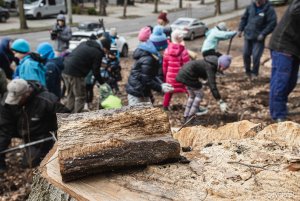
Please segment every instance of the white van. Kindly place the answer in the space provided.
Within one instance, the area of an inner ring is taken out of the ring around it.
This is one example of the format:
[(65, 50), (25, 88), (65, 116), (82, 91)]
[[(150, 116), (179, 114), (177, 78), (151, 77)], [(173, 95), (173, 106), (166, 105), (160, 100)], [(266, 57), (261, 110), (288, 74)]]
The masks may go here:
[(56, 14), (62, 14), (66, 13), (66, 7), (65, 0), (25, 0), (24, 5), (24, 9), (26, 17), (31, 17), (40, 19), (41, 18), (45, 16), (55, 15)]

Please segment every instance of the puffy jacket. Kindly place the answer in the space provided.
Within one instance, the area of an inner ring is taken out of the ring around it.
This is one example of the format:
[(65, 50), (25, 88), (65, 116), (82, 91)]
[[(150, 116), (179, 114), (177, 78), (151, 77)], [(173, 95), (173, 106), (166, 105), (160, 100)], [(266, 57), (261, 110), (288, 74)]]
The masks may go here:
[(171, 43), (169, 41), (168, 47), (165, 51), (164, 53), (163, 62), (163, 71), (164, 77), (166, 82), (170, 84), (174, 87), (174, 93), (179, 92), (186, 92), (186, 88), (183, 84), (176, 81), (176, 77), (178, 73), (181, 68), (185, 63), (189, 62), (189, 55), (186, 49), (183, 45), (179, 44)]
[(296, 56), (300, 59), (300, 1), (298, 0), (299, 1), (294, 0), (290, 5), (272, 35), (269, 45), (270, 49)]
[(182, 67), (178, 74), (176, 78), (177, 81), (182, 83), (189, 87), (195, 88), (199, 89), (202, 88), (202, 84), (199, 80), (199, 78), (203, 79), (208, 81), (208, 84), (213, 95), (216, 100), (222, 99), (221, 98), (216, 83), (216, 76), (218, 61), (218, 57), (216, 56), (208, 56), (203, 60), (194, 60), (189, 62)]
[[(68, 49), (69, 47), (69, 42), (71, 39), (72, 35), (72, 31), (70, 27), (69, 26), (65, 26), (63, 27), (59, 27), (60, 30), (62, 30), (58, 33), (57, 38), (55, 42), (55, 50), (61, 52)], [(53, 30), (57, 29), (58, 25), (55, 25), (53, 28)]]
[(248, 6), (244, 14), (241, 19), (241, 21), (239, 27), (239, 31), (244, 31), (244, 35), (245, 39), (250, 40), (255, 40), (261, 34), (266, 37), (269, 34), (273, 31), (276, 25), (276, 14), (273, 8), (269, 2), (268, 1), (262, 6), (264, 7), (257, 8), (254, 2), (253, 4), (252, 2), (250, 6)]
[(206, 38), (203, 43), (201, 51), (203, 52), (209, 50), (217, 50), (218, 44), (220, 40), (225, 40), (229, 39), (237, 33), (234, 31), (223, 31), (218, 28), (219, 27), (215, 27), (213, 28), (207, 32), (206, 33)]
[(45, 65), (46, 71), (46, 86), (49, 92), (53, 93), (58, 97), (62, 96), (61, 95), (61, 76), (63, 68), (64, 68), (63, 59), (62, 57), (56, 57), (58, 58), (48, 59)]
[(46, 79), (45, 75), (46, 73), (46, 69), (43, 63), (40, 62), (33, 59), (32, 55), (26, 55), (20, 62), (18, 66), (14, 75), (14, 78), (21, 78), (25, 80), (28, 80), (37, 81), (43, 85), (44, 86), (46, 86)]
[(36, 82), (27, 81), (33, 90), (33, 92), (29, 98), (24, 106), (16, 106), (8, 105), (4, 103), (5, 97), (0, 105), (0, 135), (9, 136), (24, 136), (25, 141), (29, 140), (34, 141), (46, 137), (50, 136), (49, 131), (56, 131), (58, 127), (57, 126), (57, 120), (56, 113), (69, 113), (70, 111), (63, 105), (59, 102), (57, 97), (51, 93), (48, 92), (43, 86)]
[(7, 78), (10, 79), (12, 79), (13, 71), (10, 67), (11, 64), (14, 60), (17, 61), (9, 47), (9, 43), (11, 40), (10, 38), (4, 37), (0, 42), (0, 68), (2, 68), (5, 73)]
[(86, 77), (88, 74), (91, 69), (96, 79), (100, 84), (104, 83), (101, 77), (100, 72), (100, 68), (102, 61), (102, 57), (104, 57), (104, 53), (102, 49), (101, 50), (101, 45), (97, 41), (93, 40), (88, 40), (90, 41), (83, 42), (78, 45), (69, 55), (65, 57), (64, 62), (64, 68), (63, 73), (71, 76), (78, 77)]
[(137, 97), (151, 97), (151, 89), (160, 92), (162, 90), (160, 81), (158, 77), (158, 73), (160, 66), (160, 56), (152, 42), (148, 41), (140, 44), (133, 54), (133, 58), (136, 60), (131, 70), (126, 87), (126, 91), (127, 93)]

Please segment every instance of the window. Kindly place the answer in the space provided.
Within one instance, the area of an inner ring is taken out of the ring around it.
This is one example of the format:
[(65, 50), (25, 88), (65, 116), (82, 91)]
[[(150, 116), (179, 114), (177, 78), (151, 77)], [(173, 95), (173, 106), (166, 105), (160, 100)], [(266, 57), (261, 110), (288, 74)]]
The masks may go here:
[(56, 1), (54, 0), (49, 0), (49, 5), (56, 5)]

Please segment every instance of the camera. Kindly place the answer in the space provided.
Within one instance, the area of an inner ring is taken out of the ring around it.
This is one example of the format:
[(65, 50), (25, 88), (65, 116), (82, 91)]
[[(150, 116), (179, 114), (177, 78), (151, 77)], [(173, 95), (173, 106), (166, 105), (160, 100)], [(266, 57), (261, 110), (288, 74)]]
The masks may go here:
[(60, 26), (56, 26), (51, 32), (50, 34), (51, 38), (51, 40), (56, 40), (59, 33), (63, 31), (63, 30)]

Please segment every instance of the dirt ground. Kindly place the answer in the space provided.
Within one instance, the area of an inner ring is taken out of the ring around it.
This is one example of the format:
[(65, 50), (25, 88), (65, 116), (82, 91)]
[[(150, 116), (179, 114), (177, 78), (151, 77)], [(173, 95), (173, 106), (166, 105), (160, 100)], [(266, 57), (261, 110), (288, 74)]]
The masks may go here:
[[(209, 109), (208, 114), (196, 118), (190, 125), (199, 125), (211, 127), (217, 127), (225, 124), (229, 122), (233, 122), (246, 119), (256, 123), (261, 123), (266, 126), (272, 122), (269, 115), (268, 104), (269, 89), (270, 73), (271, 69), (262, 65), (260, 69), (260, 74), (257, 80), (250, 80), (245, 76), (243, 66), (241, 51), (242, 53), (243, 38), (234, 38), (230, 53), (233, 57), (232, 67), (226, 72), (224, 77), (219, 77), (217, 81), (219, 90), (222, 97), (227, 103), (230, 108), (228, 114), (222, 114), (217, 103), (210, 92), (208, 87), (203, 88), (205, 95), (201, 105)], [(0, 176), (0, 201), (15, 200), (13, 201), (26, 200), (30, 192), (31, 179), (34, 174), (34, 170), (28, 169), (20, 169), (20, 161), (22, 156), (22, 152), (15, 152), (7, 155), (8, 172)], [(167, 113), (169, 114), (170, 122), (172, 127), (180, 127), (183, 116), (185, 102), (187, 98), (185, 94), (175, 94), (172, 99), (170, 109)], [(300, 123), (300, 115), (299, 104), (300, 90), (298, 86), (290, 96), (288, 105), (289, 111), (288, 119)], [(120, 83), (121, 93), (121, 97), (125, 106), (127, 103), (127, 96), (124, 87), (133, 62), (132, 58), (130, 57), (121, 60), (123, 79)], [(197, 52), (200, 59), (201, 58), (199, 50), (204, 39), (203, 37), (192, 41), (186, 41), (186, 45), (189, 49)], [(231, 30), (236, 30), (240, 19), (236, 18), (226, 22)], [(163, 98), (162, 94), (155, 93), (155, 101), (154, 106), (162, 108), (162, 102)], [(219, 52), (226, 53), (228, 47), (229, 41), (222, 41), (219, 46)], [(283, 7), (275, 7), (279, 18), (286, 9), (284, 5)], [(266, 47), (262, 60), (263, 63), (269, 59), (269, 51)], [(13, 146), (21, 142), (18, 140), (14, 140)]]

